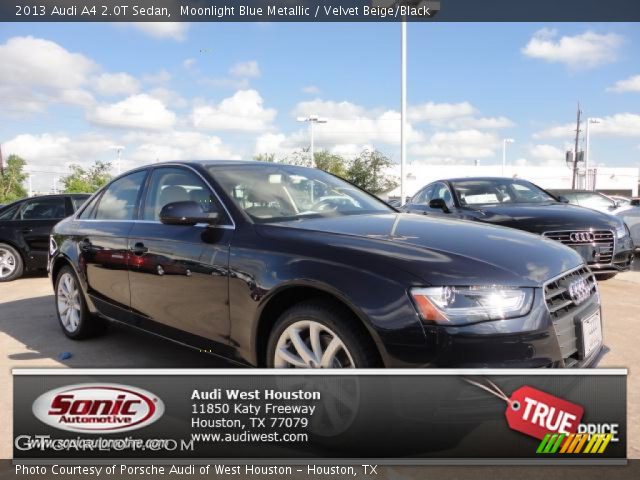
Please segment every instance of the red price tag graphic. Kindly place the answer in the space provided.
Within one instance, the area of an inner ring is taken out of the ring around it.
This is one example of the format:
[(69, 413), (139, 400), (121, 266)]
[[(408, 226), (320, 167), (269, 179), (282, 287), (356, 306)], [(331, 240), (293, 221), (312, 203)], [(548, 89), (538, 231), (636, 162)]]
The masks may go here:
[(535, 438), (542, 439), (549, 433), (576, 433), (584, 412), (583, 407), (529, 386), (520, 387), (509, 397), (493, 382), (486, 380), (488, 386), (466, 378), (467, 382), (501, 399), (507, 403), (507, 408), (505, 412), (505, 417), (510, 428)]
[(512, 393), (505, 413), (506, 419), (510, 428), (542, 440), (547, 433), (576, 433), (584, 412), (583, 407), (529, 386), (523, 386)]

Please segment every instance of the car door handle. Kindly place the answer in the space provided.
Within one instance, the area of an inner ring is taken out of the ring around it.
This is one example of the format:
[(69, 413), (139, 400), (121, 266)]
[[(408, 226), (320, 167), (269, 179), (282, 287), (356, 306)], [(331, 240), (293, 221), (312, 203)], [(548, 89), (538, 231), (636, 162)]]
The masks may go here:
[(34, 230), (31, 228), (23, 228), (25, 229), (21, 229), (21, 233), (28, 234), (26, 233), (30, 233)]
[(145, 244), (139, 242), (135, 244), (131, 250), (133, 254), (139, 256), (144, 254), (144, 253), (148, 252), (148, 248), (143, 245)]

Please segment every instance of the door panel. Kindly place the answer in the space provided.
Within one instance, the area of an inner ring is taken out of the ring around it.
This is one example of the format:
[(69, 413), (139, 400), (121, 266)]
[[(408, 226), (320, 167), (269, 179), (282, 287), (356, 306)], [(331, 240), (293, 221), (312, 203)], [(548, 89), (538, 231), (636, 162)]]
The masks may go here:
[(218, 226), (213, 227), (202, 225), (165, 225), (159, 222), (159, 213), (167, 203), (189, 201), (197, 202), (203, 210), (223, 212), (218, 200), (203, 179), (191, 170), (180, 167), (161, 167), (154, 169), (149, 182), (142, 210), (143, 222), (137, 222), (130, 234), (129, 247), (131, 252), (130, 263), (131, 306), (135, 313), (165, 325), (216, 341), (227, 341), (229, 332), (228, 276), (229, 248), (233, 230), (225, 227), (231, 222), (223, 215)]
[(129, 270), (131, 290), (131, 305), (134, 312), (164, 325), (186, 331), (192, 334), (218, 341), (227, 341), (229, 330), (228, 279), (229, 247), (232, 230), (199, 226), (164, 225), (160, 223), (135, 223), (129, 241), (130, 257)]

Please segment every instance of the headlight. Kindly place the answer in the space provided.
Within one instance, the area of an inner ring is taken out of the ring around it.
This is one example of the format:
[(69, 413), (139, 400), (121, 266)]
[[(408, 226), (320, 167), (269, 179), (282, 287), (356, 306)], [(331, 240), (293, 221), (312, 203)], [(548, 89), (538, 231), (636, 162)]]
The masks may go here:
[(617, 227), (616, 228), (615, 232), (617, 240), (618, 239), (620, 239), (626, 236), (628, 231), (626, 224), (623, 223)]
[(459, 325), (489, 320), (507, 319), (525, 315), (530, 311), (534, 296), (532, 288), (521, 288), (494, 286), (484, 286), (452, 287), (439, 287), (417, 288), (411, 289), (411, 295), (423, 320), (450, 325)]

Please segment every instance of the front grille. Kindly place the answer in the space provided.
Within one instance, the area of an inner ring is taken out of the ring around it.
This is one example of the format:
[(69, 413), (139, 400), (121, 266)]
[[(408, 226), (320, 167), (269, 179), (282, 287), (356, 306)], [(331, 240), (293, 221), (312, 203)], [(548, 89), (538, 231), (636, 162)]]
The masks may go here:
[[(584, 245), (590, 245), (599, 247), (599, 258), (591, 259), (587, 260), (589, 265), (598, 265), (609, 264), (612, 262), (614, 253), (614, 235), (613, 231), (603, 230), (594, 231), (586, 230), (580, 231), (554, 231), (542, 233), (547, 238), (552, 239), (560, 242), (570, 247), (578, 247)], [(572, 234), (581, 234), (583, 233), (589, 233), (593, 234), (593, 241), (573, 241), (571, 238)]]
[[(570, 367), (576, 364), (578, 360), (578, 347), (577, 328), (574, 317), (574, 313), (580, 305), (587, 303), (597, 292), (597, 284), (594, 276), (587, 267), (581, 267), (559, 277), (546, 284), (544, 288), (545, 301), (553, 322), (562, 355), (566, 367)], [(581, 278), (585, 280), (588, 288), (588, 296), (577, 303), (569, 294), (569, 286)]]

